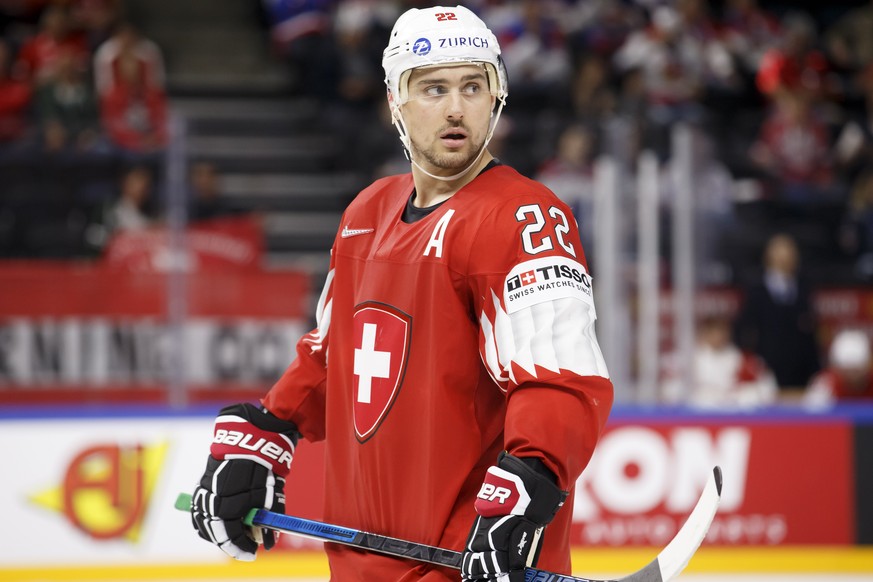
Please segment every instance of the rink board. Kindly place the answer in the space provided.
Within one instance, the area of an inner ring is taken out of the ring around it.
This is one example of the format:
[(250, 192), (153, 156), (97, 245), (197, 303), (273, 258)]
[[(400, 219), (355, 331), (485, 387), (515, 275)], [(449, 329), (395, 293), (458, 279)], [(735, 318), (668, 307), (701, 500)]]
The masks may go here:
[[(577, 485), (573, 532), (578, 573), (629, 571), (648, 562), (688, 511), (688, 500), (698, 496), (697, 473), (716, 463), (725, 470), (724, 503), (702, 552), (691, 564), (706, 571), (844, 571), (873, 573), (871, 547), (853, 545), (869, 533), (869, 501), (857, 485), (870, 483), (870, 415), (859, 409), (815, 416), (781, 412), (748, 416), (701, 416), (667, 410), (654, 414), (617, 409), (587, 472)], [(176, 493), (192, 489), (204, 465), (217, 404), (175, 415), (162, 408), (66, 409), (0, 408), (0, 441), (9, 475), (0, 481), (0, 511), (15, 528), (0, 528), (0, 580), (106, 580), (209, 576), (216, 578), (262, 575), (320, 576), (327, 568), (315, 542), (284, 535), (278, 548), (254, 564), (235, 564), (195, 535), (187, 514), (172, 509)], [(289, 483), (288, 513), (319, 519), (324, 490), (320, 446), (301, 445)]]

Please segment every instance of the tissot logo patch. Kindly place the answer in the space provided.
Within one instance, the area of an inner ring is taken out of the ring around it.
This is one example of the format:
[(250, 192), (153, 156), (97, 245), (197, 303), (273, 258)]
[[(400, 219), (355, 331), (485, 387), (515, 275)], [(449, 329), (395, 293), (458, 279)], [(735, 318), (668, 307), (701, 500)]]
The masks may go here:
[(562, 298), (576, 298), (590, 304), (593, 310), (592, 279), (582, 264), (571, 258), (558, 256), (535, 259), (518, 264), (507, 275), (504, 286), (504, 303), (508, 314), (536, 304)]
[(404, 376), (411, 334), (411, 317), (394, 307), (378, 303), (370, 302), (359, 305), (353, 319), (354, 346), (353, 367), (353, 412), (356, 435), (359, 441), (363, 442), (372, 437), (390, 410), (399, 392)]

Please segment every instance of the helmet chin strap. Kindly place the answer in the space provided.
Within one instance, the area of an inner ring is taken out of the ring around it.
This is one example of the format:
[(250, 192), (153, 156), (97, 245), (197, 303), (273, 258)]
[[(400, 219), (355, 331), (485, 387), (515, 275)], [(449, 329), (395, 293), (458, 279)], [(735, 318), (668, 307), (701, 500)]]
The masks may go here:
[(392, 120), (398, 132), (404, 148), (404, 152), (410, 163), (426, 175), (434, 179), (446, 182), (451, 182), (467, 174), (472, 168), (478, 164), (485, 152), (492, 138), (504, 105), (504, 100), (500, 99), (496, 114), (492, 113), (492, 118), (487, 136), (476, 157), (467, 167), (458, 173), (451, 176), (440, 176), (429, 172), (413, 159), (411, 151), (411, 142), (402, 117), (399, 106), (393, 108)]

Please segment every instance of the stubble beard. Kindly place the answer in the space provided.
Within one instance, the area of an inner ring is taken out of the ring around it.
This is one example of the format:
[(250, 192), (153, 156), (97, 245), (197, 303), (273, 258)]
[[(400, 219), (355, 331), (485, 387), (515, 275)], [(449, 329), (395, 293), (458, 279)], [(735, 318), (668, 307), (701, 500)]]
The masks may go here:
[(422, 159), (434, 167), (445, 170), (455, 171), (464, 169), (472, 163), (478, 156), (484, 144), (484, 139), (476, 143), (470, 142), (468, 147), (452, 152), (439, 152), (434, 148), (421, 148), (414, 141), (410, 140), (411, 149), (415, 158)]

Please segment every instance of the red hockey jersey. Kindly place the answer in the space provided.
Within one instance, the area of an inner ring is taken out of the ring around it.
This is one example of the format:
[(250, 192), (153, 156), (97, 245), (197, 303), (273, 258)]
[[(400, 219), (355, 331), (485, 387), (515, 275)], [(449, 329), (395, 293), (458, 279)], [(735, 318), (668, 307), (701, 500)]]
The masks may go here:
[[(569, 489), (588, 462), (612, 406), (612, 385), (594, 333), (595, 313), (591, 285), (576, 225), (568, 208), (543, 186), (499, 165), (484, 172), (421, 220), (407, 224), (400, 219), (414, 186), (411, 174), (381, 179), (360, 193), (344, 214), (332, 251), (331, 268), (317, 309), (317, 328), (299, 340), (296, 359), (266, 396), (263, 403), (272, 413), (295, 422), (307, 440), (326, 439), (326, 521), (341, 525), (461, 551), (475, 516), (473, 503), (487, 469), (504, 449), (519, 457), (539, 457), (557, 476), (562, 489)], [(333, 581), (458, 580), (458, 572), (384, 557), (327, 544)], [(546, 530), (539, 567), (568, 574), (571, 499)]]

